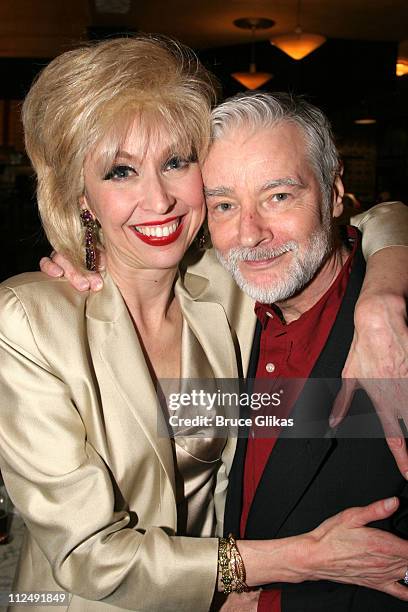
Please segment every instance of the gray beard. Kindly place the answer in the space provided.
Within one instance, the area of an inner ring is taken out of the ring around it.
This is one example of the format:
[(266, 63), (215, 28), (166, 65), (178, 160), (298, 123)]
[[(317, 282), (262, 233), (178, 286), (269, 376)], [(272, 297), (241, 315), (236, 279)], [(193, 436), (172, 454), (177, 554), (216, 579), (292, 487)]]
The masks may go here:
[[(230, 250), (224, 255), (219, 251), (215, 249), (218, 260), (230, 273), (239, 287), (254, 300), (261, 303), (270, 304), (283, 301), (295, 295), (309, 283), (332, 251), (332, 236), (330, 224), (323, 223), (322, 227), (314, 232), (309, 238), (302, 253), (299, 249), (299, 244), (295, 241), (290, 241), (275, 249), (262, 247), (237, 247)], [(290, 251), (294, 253), (292, 261), (282, 273), (282, 278), (275, 279), (272, 286), (265, 282), (258, 284), (246, 280), (240, 270), (239, 265), (240, 261), (253, 261), (269, 259)]]

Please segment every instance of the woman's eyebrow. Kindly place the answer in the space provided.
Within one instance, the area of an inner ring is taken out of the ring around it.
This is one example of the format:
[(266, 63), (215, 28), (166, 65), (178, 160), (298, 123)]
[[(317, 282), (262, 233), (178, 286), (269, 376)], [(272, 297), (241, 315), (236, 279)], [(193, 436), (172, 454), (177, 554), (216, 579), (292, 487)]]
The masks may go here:
[(124, 150), (120, 150), (116, 153), (115, 158), (136, 159), (136, 156)]
[[(165, 147), (165, 148), (158, 152), (158, 157), (166, 159), (170, 156), (177, 154), (177, 148), (178, 148), (176, 143), (172, 144)], [(138, 160), (140, 159), (140, 153), (133, 153), (133, 154), (128, 151), (122, 149), (116, 152), (115, 158), (123, 158), (133, 160), (135, 159)]]

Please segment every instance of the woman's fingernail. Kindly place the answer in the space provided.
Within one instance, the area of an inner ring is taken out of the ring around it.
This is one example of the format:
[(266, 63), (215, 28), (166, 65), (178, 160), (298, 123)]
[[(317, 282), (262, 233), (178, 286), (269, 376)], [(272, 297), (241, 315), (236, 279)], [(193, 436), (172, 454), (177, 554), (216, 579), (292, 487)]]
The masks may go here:
[(82, 281), (79, 281), (78, 286), (80, 290), (85, 290), (89, 289), (89, 285), (88, 281), (84, 280), (80, 280)]

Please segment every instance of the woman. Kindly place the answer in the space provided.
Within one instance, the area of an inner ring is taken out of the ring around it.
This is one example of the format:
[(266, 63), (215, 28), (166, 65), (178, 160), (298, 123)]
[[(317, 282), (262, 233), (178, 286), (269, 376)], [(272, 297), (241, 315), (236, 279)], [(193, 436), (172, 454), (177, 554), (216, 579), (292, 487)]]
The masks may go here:
[[(395, 583), (407, 568), (407, 546), (392, 535), (363, 528), (365, 522), (391, 515), (397, 507), (396, 498), (334, 517), (308, 535), (266, 542), (228, 542), (214, 538), (213, 483), (224, 441), (212, 437), (201, 442), (188, 438), (172, 446), (168, 438), (158, 436), (157, 427), (163, 424), (165, 407), (157, 406), (155, 383), (160, 379), (237, 377), (236, 354), (223, 309), (218, 304), (196, 300), (176, 279), (178, 265), (202, 224), (205, 213), (198, 159), (205, 155), (213, 90), (210, 78), (192, 55), (175, 44), (144, 38), (111, 40), (64, 54), (48, 65), (29, 93), (23, 111), (27, 149), (38, 177), (38, 201), (45, 229), (52, 244), (78, 262), (83, 258), (81, 218), (86, 225), (87, 261), (93, 261), (94, 223), (96, 219), (102, 230), (108, 268), (102, 293), (78, 294), (63, 281), (50, 280), (38, 273), (20, 276), (6, 282), (1, 289), (2, 400), (0, 436), (1, 470), (12, 499), (28, 526), (14, 589), (20, 591), (67, 591), (73, 595), (65, 609), (90, 612), (94, 610), (208, 610), (216, 587), (220, 562), (219, 590), (227, 587), (230, 574), (236, 591), (244, 580), (238, 549), (242, 556), (249, 587), (281, 580), (293, 582), (325, 576), (387, 590), (407, 599), (404, 589)], [(361, 573), (361, 552), (370, 558)], [(197, 293), (202, 279), (195, 278)], [(332, 548), (340, 554), (325, 554)]]

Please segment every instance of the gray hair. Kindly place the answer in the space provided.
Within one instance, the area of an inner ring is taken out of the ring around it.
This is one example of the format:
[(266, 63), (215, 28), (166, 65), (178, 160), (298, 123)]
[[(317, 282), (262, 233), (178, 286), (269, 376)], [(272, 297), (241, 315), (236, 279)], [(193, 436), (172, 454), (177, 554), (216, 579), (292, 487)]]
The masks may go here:
[(334, 180), (340, 174), (341, 164), (329, 121), (322, 111), (301, 97), (281, 92), (269, 93), (250, 92), (243, 94), (239, 94), (227, 100), (214, 109), (212, 113), (212, 140), (220, 138), (227, 132), (232, 129), (243, 125), (256, 131), (261, 128), (271, 127), (281, 122), (288, 122), (296, 125), (301, 129), (305, 136), (309, 159), (319, 182), (325, 203), (329, 204)]

